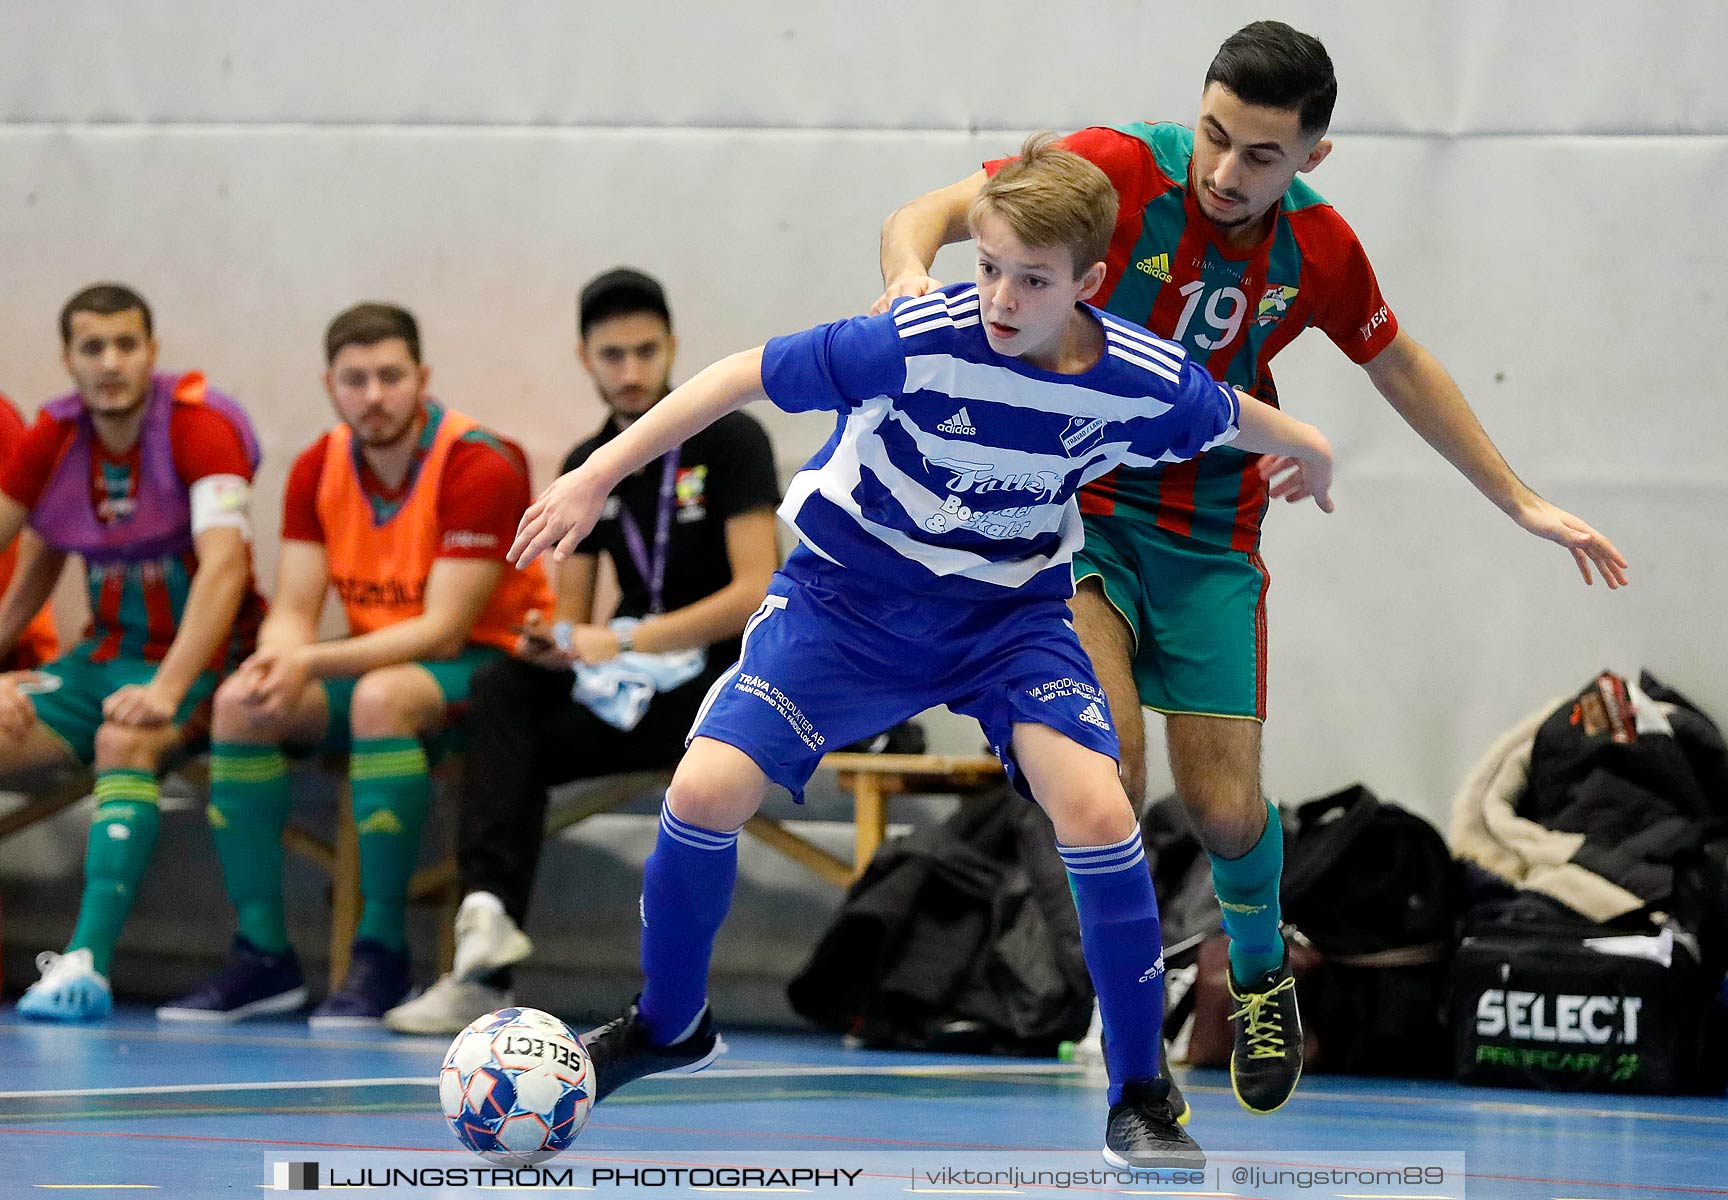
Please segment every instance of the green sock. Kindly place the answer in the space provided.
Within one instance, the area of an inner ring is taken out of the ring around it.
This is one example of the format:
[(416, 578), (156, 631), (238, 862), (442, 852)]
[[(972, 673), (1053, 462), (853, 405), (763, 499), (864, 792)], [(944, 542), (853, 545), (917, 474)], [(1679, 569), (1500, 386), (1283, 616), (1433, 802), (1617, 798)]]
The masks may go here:
[(350, 753), (350, 775), (355, 824), (358, 836), (363, 903), (357, 937), (369, 938), (397, 951), (405, 945), (404, 912), (409, 883), (418, 859), (420, 832), (432, 798), (427, 759), (419, 740), (413, 738), (356, 739)]
[(108, 975), (113, 951), (156, 843), (160, 821), (158, 809), (159, 785), (153, 772), (129, 769), (114, 769), (99, 771), (95, 785), (96, 809), (88, 837), (85, 864), (85, 885), (77, 923), (67, 950), (89, 949), (97, 973)]
[(1282, 965), (1285, 945), (1280, 930), (1281, 913), (1279, 891), (1283, 862), (1283, 832), (1276, 808), (1267, 802), (1267, 823), (1256, 845), (1240, 858), (1226, 859), (1211, 855), (1214, 886), (1223, 914), (1224, 927), (1230, 938), (1229, 955), (1233, 975), (1239, 986), (1249, 983)]
[(277, 955), (288, 950), (282, 893), (283, 852), (280, 839), (289, 815), (291, 797), (286, 761), (277, 747), (215, 741), (211, 746), (210, 799), (207, 811), (228, 895), (236, 910), (240, 934), (261, 951)]

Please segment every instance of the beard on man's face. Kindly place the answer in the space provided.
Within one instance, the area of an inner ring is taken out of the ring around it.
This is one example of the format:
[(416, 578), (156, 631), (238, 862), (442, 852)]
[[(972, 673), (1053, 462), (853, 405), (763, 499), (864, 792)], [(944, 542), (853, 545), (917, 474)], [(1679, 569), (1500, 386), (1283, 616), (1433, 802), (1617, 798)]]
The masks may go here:
[(387, 412), (375, 409), (362, 414), (355, 428), (355, 436), (362, 445), (371, 449), (387, 449), (397, 445), (412, 432), (418, 411), (411, 411), (398, 422), (391, 422)]
[(643, 387), (622, 387), (603, 393), (603, 401), (610, 410), (627, 415), (640, 415), (666, 395), (670, 389), (663, 383), (659, 388)]
[[(1203, 181), (1202, 209), (1210, 222), (1221, 228), (1238, 228), (1257, 220), (1264, 214), (1251, 211), (1247, 197), (1236, 191), (1220, 191), (1214, 188), (1209, 181)], [(1217, 207), (1213, 196), (1232, 202), (1225, 214), (1221, 215), (1213, 210)]]
[(105, 417), (126, 417), (135, 413), (144, 406), (150, 395), (150, 382), (147, 378), (135, 385), (123, 376), (103, 376), (87, 386), (81, 387), (87, 408)]

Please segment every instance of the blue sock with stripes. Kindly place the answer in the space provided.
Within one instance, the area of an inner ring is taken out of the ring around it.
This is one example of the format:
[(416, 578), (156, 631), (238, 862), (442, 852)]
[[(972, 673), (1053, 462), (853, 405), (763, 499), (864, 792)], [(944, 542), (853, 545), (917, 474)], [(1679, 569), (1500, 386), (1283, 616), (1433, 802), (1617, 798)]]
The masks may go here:
[(681, 1040), (693, 1031), (705, 1005), (710, 959), (714, 940), (728, 910), (736, 879), (738, 831), (718, 832), (681, 821), (663, 804), (656, 846), (646, 861), (641, 899), (641, 962), (646, 981), (638, 1006), (654, 1044), (665, 1046)]
[(1110, 1104), (1119, 1102), (1124, 1083), (1151, 1080), (1159, 1074), (1163, 1004), (1163, 958), (1156, 900), (1139, 830), (1115, 844), (1093, 847), (1056, 846), (1068, 871), (1079, 919), (1083, 952), (1096, 993), (1102, 1025)]

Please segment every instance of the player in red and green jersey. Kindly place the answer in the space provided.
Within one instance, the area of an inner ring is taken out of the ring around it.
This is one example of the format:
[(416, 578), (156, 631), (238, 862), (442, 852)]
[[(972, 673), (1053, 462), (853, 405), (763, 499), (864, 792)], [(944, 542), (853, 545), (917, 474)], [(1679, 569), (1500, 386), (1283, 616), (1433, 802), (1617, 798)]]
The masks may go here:
[[(91, 663), (106, 663), (122, 657), (159, 663), (173, 645), (199, 563), (195, 545), (137, 559), (85, 564), (91, 624), (77, 653)], [(224, 413), (202, 402), (185, 400), (205, 387), (201, 374), (180, 375), (176, 389), (180, 396), (168, 420), (174, 472), (189, 491), (205, 479), (231, 477), (250, 481), (253, 467), (239, 432)], [(0, 479), (0, 492), (27, 510), (34, 510), (77, 434), (78, 418), (58, 416), (45, 410), (28, 430)], [(101, 523), (121, 529), (138, 504), (143, 446), (137, 442), (117, 453), (97, 438), (90, 441), (89, 506)], [(245, 595), (234, 637), (219, 647), (213, 666), (234, 666), (249, 648), (262, 614), (262, 603), (254, 592)], [(83, 760), (89, 759), (95, 733), (94, 727), (73, 732), (56, 728)]]
[[(1277, 403), (1268, 361), (1307, 326), (1318, 326), (1354, 363), (1366, 364), (1395, 340), (1398, 328), (1360, 243), (1336, 211), (1302, 180), (1293, 180), (1279, 202), (1268, 232), (1248, 246), (1236, 246), (1207, 219), (1187, 181), (1195, 148), (1196, 132), (1181, 125), (1136, 123), (1115, 128), (1092, 128), (1070, 135), (1063, 144), (1105, 168), (1118, 189), (1119, 215), (1106, 264), (1106, 309), (1179, 343), (1216, 378)], [(1155, 471), (1112, 472), (1084, 490), (1083, 511), (1145, 523), (1216, 546), (1242, 551), (1256, 550), (1268, 492), (1254, 468), (1257, 457), (1222, 446), (1218, 451)], [(992, 175), (1006, 159), (985, 166)]]
[(109, 959), (153, 849), (159, 825), (157, 772), (216, 688), (218, 669), (245, 653), (262, 613), (251, 572), (249, 496), (259, 448), (249, 421), (234, 400), (207, 386), (200, 373), (157, 373), (152, 317), (146, 302), (128, 287), (101, 283), (72, 296), (60, 313), (63, 359), (76, 389), (47, 403), (0, 474), (0, 547), (12, 543), (28, 525), (42, 549), (22, 558), (0, 608), (0, 653), (8, 652), (54, 585), (68, 556), (80, 557), (88, 579), (92, 624), (81, 642), (35, 671), (0, 675), (0, 773), (72, 761), (94, 767), (96, 806), (85, 855), (85, 886), (77, 925), (64, 952), (38, 956), (42, 976), (17, 1003), (20, 1014), (36, 1020), (96, 1020), (110, 1012)]
[[(1180, 345), (1215, 375), (1277, 404), (1268, 360), (1305, 328), (1316, 325), (1357, 363), (1396, 411), (1494, 504), (1529, 532), (1567, 548), (1588, 584), (1593, 564), (1611, 589), (1626, 583), (1626, 562), (1600, 532), (1539, 497), (1513, 474), (1442, 365), (1397, 323), (1357, 238), (1342, 218), (1297, 175), (1318, 168), (1332, 149), (1326, 133), (1337, 89), (1331, 61), (1320, 41), (1278, 22), (1261, 20), (1226, 39), (1207, 73), (1197, 125), (1137, 124), (1082, 130), (1062, 143), (1101, 166), (1118, 191), (1120, 206), (1104, 284), (1093, 302)], [(1281, 824), (1260, 790), (1261, 724), (1265, 715), (1265, 569), (1256, 552), (1261, 518), (1270, 499), (1300, 500), (1309, 494), (1297, 464), (1242, 454), (1225, 447), (1185, 464), (1116, 473), (1092, 484), (1082, 498), (1087, 543), (1076, 559), (1075, 623), (1117, 716), (1126, 789), (1138, 805), (1144, 798), (1144, 733), (1140, 722), (1121, 718), (1138, 704), (1165, 713), (1170, 764), (1178, 793), (1208, 853), (1231, 945), (1231, 990), (1237, 1001), (1232, 1076), (1239, 1100), (1252, 1111), (1271, 1112), (1289, 1098), (1300, 1076), (1302, 1039), (1279, 923)], [(902, 206), (884, 223), (881, 262), (886, 289), (876, 308), (938, 286), (927, 274), (939, 246), (965, 237), (967, 209), (999, 162)]]

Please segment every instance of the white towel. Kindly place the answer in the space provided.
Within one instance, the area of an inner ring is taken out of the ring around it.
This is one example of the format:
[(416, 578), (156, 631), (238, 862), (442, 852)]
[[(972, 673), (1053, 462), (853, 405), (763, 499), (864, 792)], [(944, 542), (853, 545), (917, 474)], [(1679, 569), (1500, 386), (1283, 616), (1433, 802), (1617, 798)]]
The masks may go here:
[[(656, 693), (671, 690), (695, 678), (706, 664), (706, 649), (692, 649), (660, 654), (630, 651), (598, 664), (577, 663), (574, 668), (573, 699), (587, 707), (609, 725), (624, 731), (630, 730), (640, 723)], [(607, 625), (616, 633), (631, 629), (640, 623), (636, 618), (616, 618)]]

